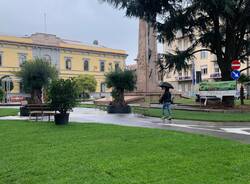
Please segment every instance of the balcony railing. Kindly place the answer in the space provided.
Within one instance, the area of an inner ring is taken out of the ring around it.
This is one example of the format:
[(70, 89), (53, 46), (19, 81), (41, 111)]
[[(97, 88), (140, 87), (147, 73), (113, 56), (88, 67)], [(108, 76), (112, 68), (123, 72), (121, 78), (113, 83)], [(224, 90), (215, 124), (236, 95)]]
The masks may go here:
[(210, 78), (217, 79), (221, 78), (221, 76), (222, 78), (221, 73), (212, 73), (210, 76)]
[(175, 78), (177, 79), (175, 80), (180, 81), (191, 81), (192, 79), (192, 77), (190, 76), (180, 76)]

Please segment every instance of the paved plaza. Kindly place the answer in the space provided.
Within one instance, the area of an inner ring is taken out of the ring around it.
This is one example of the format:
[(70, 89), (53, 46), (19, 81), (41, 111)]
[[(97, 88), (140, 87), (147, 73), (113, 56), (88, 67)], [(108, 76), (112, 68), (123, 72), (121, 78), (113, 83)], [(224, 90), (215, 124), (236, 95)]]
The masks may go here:
[[(179, 120), (172, 120), (171, 125), (168, 121), (164, 122), (159, 118), (146, 117), (141, 115), (135, 114), (108, 114), (104, 111), (98, 109), (84, 108), (75, 108), (73, 112), (70, 115), (70, 121), (80, 123), (94, 123), (111, 124), (125, 126), (138, 127), (153, 128), (171, 130), (187, 132), (201, 134), (210, 135), (224, 138), (231, 139), (246, 143), (250, 143), (250, 123), (242, 122), (229, 122), (225, 123), (215, 122), (203, 122), (199, 121)], [(30, 118), (17, 116), (15, 117), (1, 117), (0, 120), (26, 120)]]

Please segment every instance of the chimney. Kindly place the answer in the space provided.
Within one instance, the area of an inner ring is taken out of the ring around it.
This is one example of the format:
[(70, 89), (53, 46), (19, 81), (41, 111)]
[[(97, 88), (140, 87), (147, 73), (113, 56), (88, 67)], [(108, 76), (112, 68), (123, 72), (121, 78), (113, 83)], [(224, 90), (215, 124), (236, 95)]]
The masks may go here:
[(98, 40), (94, 40), (93, 43), (93, 45), (99, 45), (99, 44)]

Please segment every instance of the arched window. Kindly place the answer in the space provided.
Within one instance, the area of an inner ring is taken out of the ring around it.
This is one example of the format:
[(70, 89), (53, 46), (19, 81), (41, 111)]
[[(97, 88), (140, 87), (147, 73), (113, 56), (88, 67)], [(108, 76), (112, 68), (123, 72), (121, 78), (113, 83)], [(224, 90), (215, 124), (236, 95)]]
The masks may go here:
[(105, 61), (100, 61), (100, 72), (105, 72)]
[(116, 63), (115, 66), (115, 71), (118, 71), (120, 68), (119, 63)]
[(89, 71), (89, 60), (85, 59), (84, 62), (84, 71)]
[(71, 60), (70, 58), (66, 58), (65, 61), (65, 65), (67, 70), (71, 70), (72, 67)]
[(27, 60), (27, 54), (21, 53), (19, 55), (19, 63), (21, 67)]

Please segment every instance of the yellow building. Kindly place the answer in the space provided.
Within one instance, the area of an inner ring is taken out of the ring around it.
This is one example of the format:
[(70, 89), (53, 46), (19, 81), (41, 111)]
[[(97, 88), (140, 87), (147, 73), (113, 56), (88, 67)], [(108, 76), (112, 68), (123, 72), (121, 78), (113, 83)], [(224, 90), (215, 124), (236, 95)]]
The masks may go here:
[(105, 73), (116, 68), (125, 68), (125, 62), (127, 55), (124, 50), (113, 49), (101, 46), (100, 46), (96, 40), (93, 45), (87, 45), (80, 42), (61, 39), (55, 35), (41, 33), (37, 33), (30, 36), (21, 37), (7, 36), (0, 36), (0, 79), (5, 76), (8, 76), (14, 83), (14, 88), (10, 93), (17, 94), (22, 94), (21, 83), (19, 79), (15, 76), (14, 72), (20, 70), (20, 65), (27, 60), (38, 57), (44, 58), (52, 63), (58, 69), (60, 78), (67, 78), (76, 77), (82, 74), (87, 74), (94, 75), (98, 83), (96, 93), (103, 93), (107, 92), (105, 88)]

